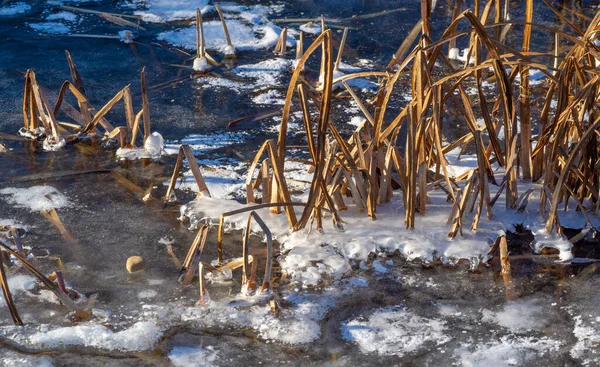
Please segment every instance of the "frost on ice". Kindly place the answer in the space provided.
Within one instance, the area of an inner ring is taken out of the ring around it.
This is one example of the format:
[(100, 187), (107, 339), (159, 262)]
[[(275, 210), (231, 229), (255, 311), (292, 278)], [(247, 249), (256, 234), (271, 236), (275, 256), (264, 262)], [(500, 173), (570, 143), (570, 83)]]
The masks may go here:
[(5, 201), (17, 207), (29, 209), (32, 212), (70, 207), (72, 204), (67, 197), (51, 186), (34, 186), (27, 188), (7, 188), (0, 190), (0, 194)]
[(428, 319), (417, 315), (405, 309), (397, 307), (387, 307), (375, 311), (369, 316), (350, 320), (342, 325), (342, 335), (344, 339), (357, 344), (363, 352), (384, 355), (392, 355), (401, 356), (447, 343), (451, 338), (445, 333), (447, 329), (445, 321), (437, 319)]

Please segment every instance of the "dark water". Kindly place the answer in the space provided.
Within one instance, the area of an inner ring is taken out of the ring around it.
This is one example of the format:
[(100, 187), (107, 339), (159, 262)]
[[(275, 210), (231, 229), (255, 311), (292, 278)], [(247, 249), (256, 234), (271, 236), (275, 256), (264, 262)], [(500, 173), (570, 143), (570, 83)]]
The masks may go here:
[[(164, 191), (162, 183), (171, 173), (173, 156), (156, 163), (116, 164), (113, 153), (94, 146), (86, 150), (70, 146), (56, 153), (41, 153), (39, 146), (13, 136), (22, 123), (23, 74), (28, 69), (35, 69), (39, 83), (53, 92), (70, 76), (63, 50), (69, 50), (82, 75), (90, 102), (98, 109), (125, 85), (131, 84), (135, 106), (140, 106), (139, 72), (146, 67), (153, 129), (176, 141), (192, 133), (222, 133), (230, 120), (280, 107), (253, 105), (250, 91), (239, 93), (222, 87), (216, 92), (191, 80), (189, 70), (171, 65), (184, 65), (188, 58), (155, 40), (157, 34), (180, 24), (143, 24), (147, 31), (136, 33), (136, 43), (127, 45), (116, 40), (38, 34), (27, 23), (38, 22), (57, 9), (43, 1), (30, 1), (31, 10), (19, 16), (0, 17), (0, 61), (0, 133), (0, 142), (12, 150), (0, 156), (0, 188), (50, 184), (78, 205), (59, 211), (60, 217), (75, 240), (67, 242), (41, 214), (0, 202), (0, 219), (14, 219), (30, 227), (23, 244), (62, 260), (69, 285), (88, 297), (96, 295), (96, 309), (111, 311), (108, 317), (97, 316), (93, 321), (120, 330), (148, 317), (142, 310), (146, 303), (161, 309), (165, 330), (154, 351), (141, 353), (72, 346), (34, 349), (11, 339), (12, 330), (7, 308), (1, 308), (1, 357), (32, 356), (42, 352), (56, 365), (167, 365), (167, 356), (175, 346), (211, 346), (220, 352), (216, 365), (410, 365), (460, 365), (464, 358), (454, 353), (467, 345), (468, 354), (478, 352), (477, 346), (491, 356), (509, 351), (492, 348), (494, 340), (513, 339), (519, 365), (569, 366), (582, 364), (570, 351), (578, 340), (573, 331), (579, 314), (592, 329), (597, 315), (597, 270), (590, 268), (581, 275), (578, 271), (554, 264), (553, 259), (526, 259), (513, 262), (515, 299), (540, 308), (534, 319), (542, 326), (524, 332), (502, 327), (482, 315), (483, 311), (500, 312), (507, 303), (506, 287), (498, 275), (497, 259), (471, 273), (466, 264), (451, 268), (408, 263), (396, 256), (388, 258), (395, 263), (386, 274), (374, 272), (371, 258), (365, 271), (356, 264), (352, 275), (366, 278), (370, 288), (354, 288), (341, 279), (330, 288), (349, 289), (349, 294), (337, 294), (329, 288), (305, 291), (307, 295), (335, 300), (318, 323), (320, 337), (310, 344), (292, 345), (266, 341), (250, 327), (208, 326), (198, 321), (183, 322), (170, 314), (193, 306), (197, 298), (197, 286), (182, 288), (177, 281), (178, 270), (160, 238), (171, 236), (175, 255), (182, 260), (195, 234), (177, 220), (178, 207), (164, 207), (158, 199)], [(350, 28), (344, 62), (368, 59), (381, 71), (421, 15), (417, 1), (284, 1), (282, 11), (268, 18), (303, 17), (345, 18), (399, 8), (404, 10), (389, 15), (339, 23)], [(445, 321), (450, 341), (440, 347), (431, 342), (401, 357), (362, 353), (357, 346), (342, 339), (341, 325), (351, 319), (369, 316), (375, 309), (399, 305), (422, 317)], [(30, 329), (44, 324), (67, 327), (65, 307), (21, 296), (16, 303)], [(276, 122), (239, 124), (236, 129), (250, 132), (246, 140), (231, 147), (249, 159), (264, 139), (276, 136), (262, 129)], [(124, 27), (112, 25), (93, 14), (81, 13), (72, 33), (113, 35)], [(449, 23), (453, 1), (439, 1), (433, 15), (434, 40)], [(522, 348), (524, 338), (558, 340), (561, 346), (544, 354)], [(118, 1), (78, 2), (81, 8), (120, 13), (133, 13)], [(239, 272), (234, 272), (234, 282), (210, 287), (214, 299), (223, 300), (239, 292)], [(125, 258), (141, 254), (149, 264), (143, 276), (129, 276), (124, 269)], [(141, 199), (144, 194), (118, 182), (113, 171), (144, 189), (157, 185), (151, 192), (155, 199), (145, 204)], [(240, 53), (238, 64), (253, 63), (273, 57), (269, 50)], [(557, 17), (537, 3), (536, 15), (543, 24), (560, 24)], [(533, 41), (541, 52), (553, 49), (549, 36), (536, 31)], [(226, 238), (226, 255), (239, 256), (239, 233)], [(33, 261), (45, 274), (56, 270), (56, 260), (40, 257)], [(510, 11), (516, 21), (522, 18), (522, 1), (512, 1)], [(592, 17), (592, 2), (568, 4)], [(592, 339), (583, 355), (592, 362), (597, 348)], [(518, 48), (518, 25), (508, 37), (509, 46)], [(294, 286), (283, 282), (280, 291), (284, 297), (295, 293)], [(211, 158), (231, 154), (226, 148), (203, 154)], [(124, 120), (120, 107), (107, 117), (115, 122)], [(342, 112), (332, 117), (344, 127), (348, 116)], [(215, 69), (214, 77), (227, 77), (227, 68)], [(458, 312), (450, 315), (439, 312), (442, 304)], [(139, 297), (140, 291), (151, 290), (156, 294), (148, 298)], [(190, 199), (193, 194), (179, 194), (182, 203)], [(286, 91), (287, 73), (279, 90)], [(173, 80), (178, 81), (166, 87), (153, 88)], [(214, 245), (216, 235), (212, 232), (208, 242)], [(214, 246), (209, 246), (207, 254), (215, 256)], [(75, 176), (69, 173), (98, 170)], [(293, 310), (299, 304), (283, 304)], [(303, 144), (300, 136), (291, 143)]]

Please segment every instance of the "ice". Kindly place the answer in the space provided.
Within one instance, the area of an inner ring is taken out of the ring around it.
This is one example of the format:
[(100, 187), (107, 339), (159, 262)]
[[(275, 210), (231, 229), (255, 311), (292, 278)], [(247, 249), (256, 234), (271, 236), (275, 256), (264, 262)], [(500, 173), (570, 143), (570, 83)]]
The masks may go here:
[(206, 57), (198, 57), (194, 59), (192, 69), (197, 72), (205, 72), (209, 70), (210, 66)]
[(483, 314), (482, 321), (495, 323), (500, 326), (506, 328), (515, 333), (531, 331), (540, 329), (543, 325), (543, 320), (545, 315), (544, 310), (539, 300), (520, 300), (516, 301), (510, 301), (505, 304), (502, 310), (496, 312), (485, 309), (482, 313)]
[[(349, 209), (340, 213), (344, 222), (344, 230), (340, 231), (333, 226), (329, 217), (324, 219), (325, 224), (323, 233), (312, 231), (309, 236), (307, 229), (294, 232), (290, 231), (286, 216), (273, 214), (266, 209), (258, 212), (282, 246), (286, 255), (281, 264), (294, 280), (305, 285), (314, 285), (320, 282), (319, 277), (340, 278), (350, 267), (350, 261), (365, 261), (370, 254), (379, 252), (390, 253), (397, 251), (409, 260), (420, 259), (425, 262), (440, 259), (445, 262), (461, 259), (487, 261), (490, 244), (507, 230), (514, 230), (514, 224), (522, 224), (531, 230), (535, 237), (535, 250), (539, 251), (545, 247), (558, 248), (562, 262), (572, 259), (570, 242), (563, 237), (546, 234), (544, 230), (545, 222), (538, 214), (540, 184), (520, 182), (520, 187), (523, 191), (530, 187), (534, 190), (526, 210), (522, 213), (505, 208), (504, 197), (500, 197), (493, 209), (493, 217), (489, 219), (482, 215), (477, 232), (467, 230), (455, 239), (448, 238), (449, 226), (439, 224), (446, 223), (452, 204), (446, 200), (446, 194), (439, 190), (428, 191), (429, 202), (426, 216), (416, 216), (415, 230), (406, 230), (403, 219), (403, 202), (400, 194), (395, 191), (390, 202), (379, 206), (377, 220), (373, 221), (363, 213), (357, 211), (351, 199), (345, 200)], [(217, 205), (209, 199), (200, 197), (181, 208), (182, 218), (189, 218), (192, 226), (199, 221), (216, 224), (222, 212), (243, 208), (243, 204), (221, 202)], [(227, 229), (243, 228), (247, 214), (225, 218)], [(477, 163), (473, 156), (462, 156), (460, 168), (453, 160), (450, 170), (466, 170)], [(583, 218), (576, 213), (559, 211), (560, 222), (577, 224)], [(296, 208), (297, 217), (301, 214), (300, 208)], [(215, 210), (219, 205), (223, 210)], [(302, 180), (311, 179), (302, 176)], [(212, 184), (208, 183), (209, 191)], [(600, 221), (595, 217), (594, 222)]]
[(225, 56), (230, 57), (235, 57), (236, 53), (235, 47), (231, 45), (226, 45), (222, 48), (222, 52)]
[(43, 149), (46, 151), (58, 151), (64, 147), (66, 146), (66, 142), (64, 138), (58, 138), (58, 141), (54, 136), (48, 135), (45, 140), (44, 138), (43, 145)]
[(353, 116), (348, 123), (352, 125), (357, 127), (361, 125), (366, 119), (362, 115), (360, 116)]
[(28, 23), (29, 27), (41, 33), (54, 34), (60, 35), (61, 34), (67, 34), (71, 32), (71, 28), (67, 25), (57, 22), (48, 22), (44, 23)]
[(116, 155), (119, 159), (124, 160), (149, 159), (158, 160), (161, 156), (163, 151), (164, 145), (164, 140), (161, 134), (157, 132), (153, 132), (146, 140), (143, 148), (120, 148), (116, 151)]
[(432, 346), (445, 344), (452, 339), (445, 333), (448, 329), (444, 321), (437, 319), (430, 319), (419, 316), (405, 309), (398, 307), (386, 307), (375, 311), (369, 316), (351, 320), (342, 324), (342, 335), (344, 339), (357, 344), (364, 353), (376, 353), (380, 355), (395, 355), (401, 357), (408, 354), (427, 350)]
[(31, 8), (31, 6), (23, 2), (17, 2), (6, 6), (0, 7), (0, 16), (10, 16), (15, 15), (29, 11)]
[(53, 348), (71, 346), (79, 346), (92, 347), (107, 350), (130, 351), (140, 351), (151, 350), (160, 339), (162, 335), (162, 329), (153, 322), (147, 321), (145, 322), (138, 322), (126, 329), (116, 332), (109, 329), (105, 326), (90, 324), (84, 324), (73, 326), (56, 328), (49, 331), (41, 331), (34, 334), (29, 337), (30, 344), (35, 347), (40, 347)]
[(138, 293), (138, 298), (143, 299), (147, 299), (156, 297), (159, 294), (154, 290), (144, 290)]
[[(196, 50), (196, 28), (193, 26), (172, 31), (160, 33), (156, 38), (167, 42), (177, 47), (182, 47), (191, 50)], [(252, 27), (241, 22), (241, 21), (232, 19), (227, 21), (228, 28), (233, 45), (237, 48), (257, 43), (261, 40), (254, 35)], [(205, 40), (205, 48), (209, 50), (214, 50), (221, 51), (227, 46), (224, 32), (221, 21), (211, 21), (203, 23), (204, 36)]]
[(153, 133), (149, 135), (146, 139), (144, 143), (144, 147), (150, 156), (154, 158), (158, 158), (161, 156), (164, 145), (164, 140), (161, 134), (157, 132), (153, 132)]
[(51, 360), (49, 356), (40, 356), (24, 354), (20, 354), (16, 352), (8, 350), (6, 347), (3, 351), (0, 351), (0, 365), (7, 367), (51, 367), (54, 365)]
[(458, 364), (466, 367), (485, 366), (489, 367), (520, 366), (537, 361), (540, 357), (552, 352), (557, 352), (562, 345), (562, 342), (545, 337), (518, 337), (508, 335), (487, 343), (483, 343), (475, 345), (465, 344), (455, 350), (454, 355), (457, 359)]
[(18, 228), (22, 228), (26, 230), (29, 228), (29, 227), (14, 219), (12, 219), (0, 218), (0, 227), (5, 226), (9, 227), (13, 226)]
[(243, 140), (245, 135), (242, 133), (225, 132), (220, 134), (192, 134), (185, 137), (178, 142), (168, 141), (165, 147), (165, 154), (178, 154), (180, 145), (185, 144), (189, 145), (195, 155), (197, 155), (233, 144), (241, 143)]
[[(270, 23), (261, 25), (254, 25), (248, 24), (236, 19), (228, 19), (227, 25), (232, 43), (236, 50), (241, 51), (248, 51), (271, 48), (275, 46), (282, 30), (278, 27)], [(205, 48), (209, 50), (215, 50), (227, 54), (231, 51), (226, 43), (224, 31), (220, 21), (203, 22), (204, 37), (205, 41)], [(189, 50), (196, 50), (196, 30), (195, 26), (192, 26), (171, 31), (163, 32), (158, 34), (157, 38), (175, 46), (185, 48)], [(295, 46), (295, 40), (289, 35), (287, 41), (289, 47)]]
[(260, 94), (252, 99), (255, 104), (274, 105), (282, 105), (285, 103), (285, 99), (281, 92), (274, 90), (270, 90), (265, 93)]
[[(469, 50), (468, 48), (463, 49), (461, 55), (460, 49), (456, 48), (453, 48), (449, 50), (448, 57), (449, 59), (458, 61), (465, 62), (467, 61), (467, 57)], [(474, 57), (471, 56), (470, 61), (469, 59), (469, 64), (473, 64), (475, 61)]]
[(53, 187), (44, 185), (45, 186), (34, 186), (27, 188), (7, 188), (0, 190), (0, 195), (3, 195), (3, 199), (9, 203), (17, 207), (29, 209), (30, 211), (35, 212), (43, 210), (59, 209), (72, 206), (72, 204), (68, 199), (68, 198)]
[(218, 359), (219, 352), (211, 346), (203, 347), (202, 345), (197, 347), (176, 347), (172, 349), (168, 356), (169, 360), (175, 367), (206, 366), (214, 366)]
[(206, 0), (148, 0), (137, 2), (145, 6), (146, 10), (135, 11), (134, 14), (142, 16), (142, 21), (154, 23), (167, 22), (183, 19), (190, 19), (195, 17), (197, 8), (202, 9), (203, 13), (212, 8), (207, 6), (210, 1)]
[[(35, 288), (35, 278), (31, 276), (27, 275), (14, 275), (8, 277), (8, 285), (11, 293), (15, 298), (24, 293), (25, 292), (29, 292)], [(4, 297), (0, 297), (0, 307), (6, 307), (6, 303)]]
[(590, 320), (590, 317), (584, 317), (581, 315), (574, 316), (575, 323), (573, 333), (577, 341), (571, 349), (570, 353), (573, 358), (579, 359), (587, 366), (597, 366), (600, 362), (600, 332), (597, 326), (599, 319), (594, 320)]
[[(201, 171), (205, 182), (209, 188), (210, 193), (213, 198), (224, 199), (233, 199), (245, 195), (245, 177), (238, 173), (240, 166), (246, 167), (246, 165), (241, 163), (237, 166), (233, 165), (222, 165), (217, 161), (201, 161)], [(190, 190), (198, 193), (198, 187), (191, 170), (183, 172), (184, 180), (177, 180), (176, 188)], [(165, 182), (166, 186), (170, 182)], [(207, 170), (205, 167), (211, 167)]]
[(129, 44), (133, 43), (134, 39), (133, 33), (131, 31), (127, 30), (122, 30), (118, 32), (119, 40), (124, 43)]
[(382, 264), (380, 260), (375, 260), (373, 263), (373, 267), (376, 272), (384, 274), (388, 272), (388, 269)]
[(313, 34), (317, 35), (321, 33), (322, 30), (320, 25), (318, 25), (312, 22), (308, 22), (300, 26), (300, 30), (306, 33)]
[[(322, 313), (318, 313), (311, 315), (298, 315), (291, 311), (282, 312), (277, 318), (272, 312), (269, 305), (252, 304), (260, 299), (260, 294), (252, 298), (239, 296), (237, 305), (231, 301), (226, 303), (213, 301), (206, 306), (190, 308), (183, 313), (182, 320), (187, 323), (198, 323), (206, 327), (222, 327), (253, 328), (261, 339), (277, 341), (288, 344), (298, 344), (309, 343), (317, 339), (320, 335), (319, 323), (315, 319), (321, 317)], [(328, 307), (324, 305), (314, 305), (318, 308)]]
[(266, 60), (253, 64), (248, 64), (239, 66), (232, 70), (232, 72), (240, 76), (253, 79), (254, 81), (254, 85), (263, 88), (274, 87), (278, 86), (281, 80), (283, 72), (290, 67), (291, 61), (286, 59), (278, 58), (275, 58)]
[(78, 15), (74, 13), (66, 11), (61, 11), (56, 13), (48, 15), (45, 20), (51, 21), (62, 20), (69, 22), (73, 22), (77, 21), (78, 17)]

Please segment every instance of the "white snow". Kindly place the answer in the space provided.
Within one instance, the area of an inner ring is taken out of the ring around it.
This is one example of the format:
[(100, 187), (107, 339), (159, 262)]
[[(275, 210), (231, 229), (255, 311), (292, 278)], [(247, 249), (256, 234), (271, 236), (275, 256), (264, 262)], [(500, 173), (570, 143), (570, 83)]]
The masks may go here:
[(361, 125), (366, 119), (362, 115), (360, 116), (354, 116), (350, 119), (349, 124), (350, 124), (357, 127)]
[(239, 66), (232, 70), (232, 72), (242, 77), (250, 78), (254, 80), (254, 85), (263, 88), (279, 86), (283, 72), (291, 66), (291, 60), (280, 58), (273, 58), (253, 64), (248, 64)]
[(45, 355), (39, 356), (36, 355), (22, 354), (8, 350), (8, 347), (0, 353), (0, 365), (6, 367), (52, 367), (53, 365), (52, 361), (50, 357)]
[(31, 6), (23, 2), (17, 2), (6, 6), (0, 7), (0, 16), (10, 16), (15, 15), (29, 11), (31, 8)]
[(534, 330), (539, 330), (544, 324), (544, 320), (549, 315), (544, 310), (539, 300), (520, 300), (516, 301), (510, 301), (506, 303), (501, 311), (491, 311), (486, 309), (482, 311), (483, 316), (481, 321), (491, 322), (508, 329), (513, 332), (524, 332)]
[(543, 356), (548, 353), (557, 352), (562, 345), (560, 341), (554, 340), (547, 337), (519, 337), (508, 335), (489, 342), (475, 345), (465, 344), (455, 350), (454, 355), (457, 359), (457, 364), (466, 367), (484, 366), (489, 367), (517, 366), (528, 365), (537, 361), (539, 357)]
[(283, 105), (285, 102), (285, 98), (282, 93), (276, 90), (268, 90), (267, 92), (263, 93), (252, 98), (252, 101), (256, 104), (261, 105), (259, 104), (268, 105)]
[(43, 142), (43, 149), (46, 151), (58, 151), (64, 147), (66, 146), (66, 142), (64, 138), (58, 138), (58, 141), (54, 136), (50, 135), (49, 134)]
[(157, 132), (153, 132), (146, 140), (143, 148), (120, 148), (116, 151), (116, 155), (119, 159), (124, 160), (149, 159), (157, 160), (161, 157), (164, 146), (164, 140), (161, 134)]
[(3, 199), (10, 204), (14, 205), (17, 207), (28, 209), (33, 212), (43, 210), (58, 209), (68, 207), (72, 205), (68, 198), (53, 187), (44, 185), (45, 186), (34, 186), (27, 188), (7, 188), (0, 190), (0, 195), (3, 195)]
[[(17, 297), (24, 292), (28, 292), (34, 289), (36, 280), (34, 277), (27, 275), (20, 275), (14, 275), (8, 276), (8, 285), (13, 298)], [(0, 307), (6, 307), (6, 302), (3, 296), (0, 299)]]
[(127, 44), (133, 43), (134, 39), (134, 36), (132, 32), (128, 30), (122, 30), (118, 32), (118, 36), (120, 41)]
[(301, 31), (311, 34), (316, 34), (314, 35), (320, 34), (322, 30), (321, 26), (316, 24), (312, 22), (309, 22), (304, 24), (299, 27)]
[[(469, 50), (470, 49), (466, 48), (462, 50), (462, 55), (460, 49), (456, 48), (451, 48), (453, 49), (450, 49), (448, 54), (448, 58), (452, 60), (458, 60), (456, 61), (466, 62)], [(471, 56), (470, 61), (469, 59), (469, 64), (473, 64), (476, 60)]]
[(71, 28), (63, 23), (55, 22), (48, 22), (44, 23), (28, 23), (29, 27), (41, 33), (54, 34), (60, 35), (61, 34), (67, 34), (71, 32)]
[[(205, 182), (209, 188), (210, 193), (213, 198), (226, 199), (234, 199), (236, 196), (241, 197), (245, 192), (245, 177), (236, 172), (233, 166), (219, 166), (218, 163), (209, 165), (201, 165), (200, 169)], [(191, 169), (183, 173), (184, 179), (177, 181), (176, 188), (181, 189), (186, 189), (198, 192), (198, 187), (195, 181)], [(168, 181), (164, 183), (168, 186)]]
[(220, 134), (192, 134), (185, 137), (178, 142), (168, 141), (165, 147), (165, 153), (170, 155), (174, 154), (178, 154), (180, 145), (185, 144), (189, 145), (195, 155), (197, 155), (233, 144), (240, 143), (244, 140), (244, 133), (239, 133), (225, 132)]
[(77, 21), (78, 17), (78, 15), (74, 13), (66, 11), (59, 11), (61, 12), (54, 13), (47, 16), (46, 19), (47, 20), (51, 21), (62, 20), (69, 22), (73, 22)]
[(227, 57), (235, 57), (236, 53), (235, 47), (232, 45), (225, 45), (222, 49), (222, 53)]
[(161, 134), (157, 132), (153, 132), (153, 133), (149, 135), (146, 139), (144, 143), (144, 148), (152, 158), (158, 158), (161, 156), (164, 145), (164, 140)]
[(397, 307), (388, 307), (377, 310), (367, 317), (362, 317), (343, 323), (341, 329), (343, 338), (358, 345), (364, 353), (376, 353), (380, 355), (392, 355), (401, 356), (420, 351), (428, 350), (433, 346), (445, 344), (452, 339), (446, 333), (447, 329), (445, 321), (437, 319), (430, 319), (419, 316), (405, 309)]
[(83, 324), (67, 327), (61, 327), (53, 329), (49, 331), (41, 331), (34, 334), (29, 338), (30, 344), (36, 347), (46, 347), (53, 348), (69, 346), (79, 346), (92, 347), (107, 350), (130, 351), (140, 351), (151, 350), (161, 337), (162, 333), (161, 328), (152, 322), (137, 322), (128, 328), (117, 332), (111, 330), (105, 326), (90, 324)]
[[(196, 50), (196, 30), (195, 26), (191, 26), (173, 31), (169, 31), (158, 34), (157, 38), (177, 47), (182, 47), (191, 50)], [(227, 20), (227, 25), (233, 45), (237, 48), (257, 43), (261, 40), (254, 35), (253, 31), (251, 26), (245, 24), (238, 20)], [(222, 50), (227, 46), (224, 31), (220, 21), (210, 21), (203, 23), (204, 36), (205, 40), (205, 48), (209, 50)]]
[[(269, 227), (274, 236), (282, 245), (284, 256), (281, 264), (294, 281), (306, 285), (316, 285), (324, 278), (339, 278), (350, 269), (352, 261), (365, 261), (370, 253), (392, 253), (397, 250), (410, 261), (418, 258), (425, 262), (440, 259), (446, 263), (462, 259), (487, 261), (490, 244), (507, 230), (513, 230), (514, 225), (522, 223), (532, 231), (536, 239), (536, 252), (547, 246), (560, 250), (562, 262), (572, 259), (570, 242), (563, 237), (547, 234), (544, 230), (545, 222), (538, 214), (540, 185), (519, 181), (520, 190), (524, 190), (530, 187), (534, 189), (526, 210), (521, 213), (505, 208), (504, 196), (501, 196), (492, 210), (493, 216), (490, 220), (483, 213), (476, 233), (468, 229), (473, 213), (466, 215), (464, 233), (453, 240), (448, 237), (450, 226), (446, 224), (452, 205), (441, 190), (432, 190), (428, 192), (429, 201), (426, 214), (416, 216), (415, 230), (405, 230), (403, 201), (399, 192), (394, 192), (390, 202), (377, 207), (377, 220), (373, 221), (363, 212), (359, 212), (349, 197), (345, 201), (349, 209), (340, 213), (345, 224), (342, 231), (334, 227), (329, 216), (324, 217), (324, 233), (313, 231), (308, 235), (308, 228), (295, 232), (290, 231), (286, 214), (273, 214), (267, 209), (260, 209), (256, 211)], [(252, 207), (219, 198), (228, 197), (221, 194), (213, 198), (199, 197), (181, 208), (181, 219), (189, 219), (191, 228), (199, 222), (206, 222), (212, 225), (217, 225), (222, 212)], [(584, 223), (580, 215), (574, 211), (558, 212), (562, 224), (577, 228), (582, 227)], [(234, 230), (244, 228), (247, 217), (246, 213), (225, 218), (226, 230)], [(290, 161), (286, 166), (286, 177), (295, 176), (307, 169), (290, 171)], [(461, 161), (472, 168), (476, 161), (472, 156), (463, 156)], [(302, 201), (306, 199), (305, 194), (291, 199), (295, 201)], [(243, 193), (242, 177), (239, 177), (239, 192)], [(295, 207), (297, 218), (301, 215), (302, 207)], [(385, 266), (374, 264), (382, 272)], [(302, 180), (311, 180), (307, 177), (293, 177)], [(207, 180), (208, 189), (212, 192), (211, 184)], [(221, 190), (217, 182), (217, 193)]]
[(206, 57), (198, 57), (194, 59), (192, 69), (197, 72), (205, 72), (209, 70), (210, 66)]
[(135, 11), (134, 14), (142, 16), (143, 21), (152, 23), (169, 22), (177, 20), (194, 18), (196, 14), (196, 9), (200, 8), (204, 14), (208, 11), (212, 10), (212, 7), (207, 7), (209, 0), (147, 0), (144, 4), (146, 9)]
[(575, 321), (573, 333), (577, 341), (571, 349), (570, 353), (573, 358), (580, 359), (585, 366), (597, 366), (600, 362), (600, 332), (597, 325), (600, 320), (599, 316), (594, 320), (590, 320), (590, 317), (583, 317), (581, 314), (573, 317)]

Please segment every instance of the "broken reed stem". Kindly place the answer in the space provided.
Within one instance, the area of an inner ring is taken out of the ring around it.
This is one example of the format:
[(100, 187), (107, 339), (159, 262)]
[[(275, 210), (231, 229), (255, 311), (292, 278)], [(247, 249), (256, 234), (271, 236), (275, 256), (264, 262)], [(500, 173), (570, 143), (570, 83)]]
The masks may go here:
[(143, 123), (144, 127), (144, 144), (146, 140), (150, 135), (151, 131), (150, 124), (150, 115), (149, 104), (148, 100), (146, 83), (145, 76), (145, 66), (141, 72), (141, 82), (142, 104)]
[[(13, 321), (14, 325), (24, 325), (20, 317), (17, 309), (12, 297), (9, 287), (4, 267), (5, 265), (0, 262), (0, 285), (2, 288), (4, 298), (7, 305)], [(6, 251), (0, 250), (2, 255), (4, 255)]]
[(268, 203), (253, 205), (247, 208), (243, 208), (228, 212), (225, 212), (221, 214), (217, 236), (218, 246), (218, 262), (222, 264), (222, 243), (224, 230), (225, 218), (230, 216), (243, 213), (249, 211), (265, 208), (277, 206), (289, 207), (298, 206), (305, 206), (307, 203), (293, 202), (274, 202), (272, 203)]
[(266, 236), (267, 248), (267, 256), (264, 276), (261, 291), (270, 291), (270, 282), (272, 270), (272, 257), (273, 253), (272, 234), (264, 222), (255, 211), (251, 211), (248, 216), (247, 224), (243, 235), (242, 248), (243, 256), (242, 279), (242, 292), (248, 295), (252, 294), (256, 289), (256, 276), (257, 262), (256, 260), (252, 261), (252, 267), (251, 276), (248, 277), (249, 252), (248, 248), (249, 244), (249, 238), (251, 231), (251, 225), (253, 220), (258, 224)]
[(233, 47), (233, 46), (228, 29), (226, 23), (225, 19), (218, 4), (214, 4), (222, 24), (226, 40), (227, 45), (231, 47)]
[(169, 202), (174, 189), (183, 163), (183, 159), (185, 158), (193, 175), (198, 188), (198, 192), (197, 196), (204, 196), (211, 197), (210, 192), (204, 180), (197, 162), (190, 146), (186, 144), (180, 146), (174, 170), (168, 187), (164, 197), (164, 202)]
[[(527, 180), (532, 178), (531, 132), (531, 115), (530, 98), (529, 75), (529, 67), (525, 65), (520, 67), (521, 75), (521, 84), (519, 97), (520, 125), (520, 145), (521, 151), (520, 162), (522, 170), (523, 179)], [(525, 20), (526, 24), (524, 30), (522, 52), (525, 53), (529, 52), (532, 28), (530, 24), (533, 20), (533, 0), (526, 0)]]
[(199, 265), (200, 259), (200, 255), (202, 254), (208, 235), (208, 230), (209, 228), (207, 224), (203, 224), (199, 229), (197, 234), (194, 240), (191, 245), (187, 255), (184, 261), (180, 270), (184, 275), (182, 283), (184, 286), (190, 284), (196, 272), (196, 269)]
[(348, 31), (348, 27), (345, 27), (343, 33), (338, 52), (334, 67), (334, 70), (338, 70), (339, 65), (341, 61), (342, 56), (345, 44)]
[(299, 38), (296, 44), (296, 60), (298, 60), (302, 58), (303, 53), (304, 49), (303, 42), (303, 33), (301, 30), (299, 33)]
[(196, 9), (196, 42), (197, 54), (197, 58), (204, 58), (205, 56), (205, 45), (203, 25), (202, 16), (200, 9)]
[(280, 36), (273, 52), (283, 57), (285, 57), (285, 56), (287, 49), (287, 28), (284, 27), (281, 32)]

